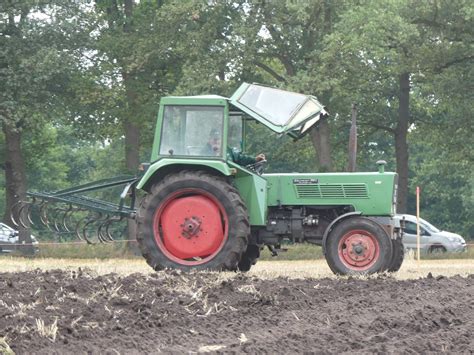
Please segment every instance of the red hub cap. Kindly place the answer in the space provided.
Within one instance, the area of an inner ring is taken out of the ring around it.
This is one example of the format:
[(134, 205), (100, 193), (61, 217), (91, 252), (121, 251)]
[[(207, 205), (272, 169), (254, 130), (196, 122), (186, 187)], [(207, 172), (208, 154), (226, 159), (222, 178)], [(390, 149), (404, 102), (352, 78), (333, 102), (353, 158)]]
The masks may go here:
[(228, 236), (228, 225), (227, 216), (221, 203), (213, 196), (205, 191), (196, 189), (186, 189), (171, 195), (164, 201), (154, 215), (154, 235), (158, 246), (168, 258), (182, 265), (198, 265), (206, 262), (214, 257), (222, 248)]
[(341, 239), (338, 246), (338, 252), (340, 259), (345, 265), (347, 267), (353, 270), (362, 271), (367, 270), (378, 260), (380, 251), (378, 240), (369, 232), (362, 230), (354, 230), (345, 234)]

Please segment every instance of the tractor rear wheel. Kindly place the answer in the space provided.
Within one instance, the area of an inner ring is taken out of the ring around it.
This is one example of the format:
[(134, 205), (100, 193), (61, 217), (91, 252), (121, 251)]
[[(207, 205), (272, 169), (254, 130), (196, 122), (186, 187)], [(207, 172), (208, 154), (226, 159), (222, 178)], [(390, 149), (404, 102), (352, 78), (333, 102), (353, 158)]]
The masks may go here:
[(369, 219), (361, 217), (357, 217), (344, 220), (337, 224), (330, 233), (326, 242), (326, 259), (330, 268), (334, 273), (342, 275), (351, 274), (370, 274), (387, 270), (392, 259), (392, 244), (390, 238), (382, 227), (377, 223)]
[(387, 271), (392, 272), (397, 272), (400, 268), (403, 262), (405, 252), (403, 243), (401, 237), (397, 237), (396, 239), (392, 239), (392, 258), (389, 266), (387, 270)]
[(157, 270), (168, 268), (175, 268), (185, 270), (197, 269), (218, 270), (236, 270), (242, 254), (246, 250), (248, 237), (250, 230), (247, 211), (239, 193), (224, 178), (201, 171), (182, 171), (178, 173), (168, 175), (151, 187), (150, 192), (142, 201), (137, 216), (138, 225), (137, 232), (137, 239), (143, 255), (150, 266)]
[(240, 262), (239, 260), (238, 268), (239, 270), (244, 272), (249, 271), (252, 266), (256, 264), (257, 261), (260, 256), (260, 248), (259, 246), (254, 244), (249, 244), (251, 245), (248, 245), (246, 250), (242, 255)]

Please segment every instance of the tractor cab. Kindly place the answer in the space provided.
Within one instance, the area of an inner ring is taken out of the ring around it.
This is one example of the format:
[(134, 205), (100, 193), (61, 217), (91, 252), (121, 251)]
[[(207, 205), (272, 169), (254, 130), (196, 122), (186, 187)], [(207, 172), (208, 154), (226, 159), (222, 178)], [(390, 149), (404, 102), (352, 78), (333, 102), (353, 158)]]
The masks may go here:
[(243, 83), (230, 99), (215, 95), (208, 95), (185, 97), (165, 97), (161, 101), (154, 146), (151, 160), (155, 161), (161, 158), (181, 159), (186, 158), (196, 158), (227, 161), (230, 149), (244, 150), (244, 118), (258, 121), (280, 135), (285, 133), (296, 139), (303, 137), (319, 120), (328, 114), (315, 97), (286, 91), (254, 84)]
[(152, 156), (152, 161), (162, 158), (187, 158), (224, 159), (225, 135), (227, 129), (225, 118), (228, 114), (228, 107), (225, 97), (211, 95), (191, 97), (164, 97), (161, 102)]

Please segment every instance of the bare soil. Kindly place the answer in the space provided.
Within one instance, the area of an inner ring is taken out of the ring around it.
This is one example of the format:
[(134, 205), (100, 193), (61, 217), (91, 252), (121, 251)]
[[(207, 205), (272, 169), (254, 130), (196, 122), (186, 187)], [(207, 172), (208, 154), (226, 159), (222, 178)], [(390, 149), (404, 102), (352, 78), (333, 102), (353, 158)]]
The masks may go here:
[(358, 353), (474, 353), (474, 276), (446, 278), (442, 276), (400, 281), (385, 275), (366, 279), (292, 279), (280, 278), (265, 280), (241, 274), (226, 275), (213, 273), (184, 274), (174, 271), (146, 275), (140, 274), (123, 275), (111, 274), (98, 276), (89, 270), (71, 270), (35, 271), (0, 274), (0, 335), (16, 354), (31, 353), (48, 354), (83, 353), (104, 354), (219, 352), (230, 353)]

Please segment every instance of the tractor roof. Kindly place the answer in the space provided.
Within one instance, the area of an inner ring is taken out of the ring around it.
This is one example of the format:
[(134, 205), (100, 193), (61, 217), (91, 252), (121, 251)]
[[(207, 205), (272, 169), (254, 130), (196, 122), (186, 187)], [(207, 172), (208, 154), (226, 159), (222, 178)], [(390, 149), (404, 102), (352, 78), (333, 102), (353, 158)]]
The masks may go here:
[(162, 97), (160, 103), (167, 105), (172, 105), (176, 104), (179, 105), (183, 105), (183, 103), (187, 105), (220, 105), (225, 106), (228, 98), (222, 96), (216, 95), (199, 95), (195, 96), (172, 96)]
[(229, 102), (258, 121), (262, 123), (277, 133), (286, 133), (296, 139), (303, 137), (315, 124), (328, 115), (324, 107), (314, 96), (301, 94), (297, 93), (255, 84), (243, 83), (235, 93), (230, 97)]

